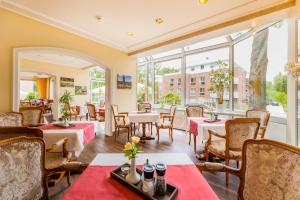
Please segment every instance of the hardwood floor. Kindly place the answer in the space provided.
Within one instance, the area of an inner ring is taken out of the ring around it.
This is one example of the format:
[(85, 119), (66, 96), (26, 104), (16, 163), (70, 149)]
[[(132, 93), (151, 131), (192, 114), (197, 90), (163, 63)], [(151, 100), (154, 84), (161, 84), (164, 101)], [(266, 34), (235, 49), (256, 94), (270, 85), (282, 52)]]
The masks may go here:
[[(159, 145), (156, 141), (146, 141), (145, 143), (141, 143), (140, 146), (145, 153), (156, 152), (172, 152), (187, 153), (192, 160), (196, 163), (200, 162), (195, 157), (193, 150), (193, 146), (188, 146), (188, 135), (186, 135), (184, 131), (174, 130), (174, 142), (172, 143), (168, 135), (167, 131), (162, 130)], [(105, 152), (118, 153), (122, 151), (123, 146), (127, 139), (127, 133), (121, 133), (116, 142), (114, 141), (114, 137), (110, 137), (102, 135), (95, 136), (95, 139), (85, 146), (85, 148), (81, 154), (78, 159), (83, 162), (90, 163), (97, 154)], [(212, 173), (204, 172), (203, 175), (221, 200), (236, 200), (236, 192), (238, 187), (239, 181), (237, 177), (231, 176), (230, 177), (229, 187), (226, 187), (225, 182), (224, 173)], [(54, 187), (49, 187), (49, 200), (59, 200), (63, 194), (68, 188), (66, 180)], [(72, 182), (76, 181), (76, 178), (81, 175), (72, 175)], [(200, 150), (200, 145), (197, 146), (198, 150)], [(153, 131), (153, 135), (155, 135), (155, 128)], [(234, 167), (235, 163), (232, 163)]]

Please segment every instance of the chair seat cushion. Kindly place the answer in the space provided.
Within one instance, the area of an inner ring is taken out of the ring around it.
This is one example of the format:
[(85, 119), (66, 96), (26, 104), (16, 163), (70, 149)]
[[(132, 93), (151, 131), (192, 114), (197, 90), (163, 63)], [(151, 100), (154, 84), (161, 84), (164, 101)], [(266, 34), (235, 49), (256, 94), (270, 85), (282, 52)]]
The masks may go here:
[[(225, 157), (225, 140), (223, 139), (221, 140), (212, 140), (210, 146), (209, 144), (207, 148), (209, 152), (215, 154), (215, 155), (219, 155)], [(230, 158), (235, 159), (241, 159), (241, 152), (237, 151), (229, 151), (229, 154)]]
[(172, 125), (170, 121), (168, 120), (162, 121), (164, 120), (160, 120), (157, 124), (157, 127), (160, 128), (172, 128)]
[(46, 165), (46, 169), (54, 169), (60, 167), (64, 164), (68, 162), (68, 159), (65, 157), (63, 157), (62, 153), (46, 153), (46, 157), (45, 161)]
[[(117, 122), (117, 126), (121, 128), (124, 127), (130, 127), (131, 125), (130, 126), (130, 121), (128, 117), (127, 118), (126, 116), (124, 121), (123, 118), (118, 118), (120, 119), (115, 122)], [(125, 124), (124, 122), (125, 120)]]

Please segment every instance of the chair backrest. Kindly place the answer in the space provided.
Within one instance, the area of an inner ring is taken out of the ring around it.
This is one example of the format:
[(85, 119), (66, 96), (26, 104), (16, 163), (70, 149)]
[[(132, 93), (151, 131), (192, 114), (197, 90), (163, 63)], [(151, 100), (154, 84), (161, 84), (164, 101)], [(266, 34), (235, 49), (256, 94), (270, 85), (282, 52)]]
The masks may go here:
[(259, 130), (258, 135), (259, 138), (264, 138), (266, 130), (266, 128), (268, 125), (269, 120), (270, 116), (270, 113), (268, 111), (264, 110), (252, 109), (253, 110), (248, 110), (246, 113), (246, 117), (249, 118), (260, 118), (260, 126), (264, 127), (264, 128)]
[(241, 177), (238, 195), (240, 200), (265, 199), (276, 199), (280, 200), (289, 199), (300, 199), (300, 177), (299, 179), (300, 171), (300, 150), (299, 148), (282, 143), (270, 140), (263, 139), (261, 140), (248, 140), (244, 143), (242, 155)]
[(229, 155), (229, 150), (236, 151), (241, 151), (242, 149), (243, 143), (248, 139), (256, 139), (258, 130), (260, 125), (259, 121), (261, 121), (257, 118), (236, 118), (238, 119), (228, 120), (225, 122), (226, 136), (226, 147), (225, 154)]
[(138, 111), (145, 111), (143, 110), (147, 109), (151, 110), (152, 109), (152, 105), (149, 103), (146, 102), (142, 103), (138, 103), (137, 107), (138, 109)]
[(38, 137), (43, 138), (43, 132), (39, 129), (35, 128), (21, 127), (1, 127), (0, 130), (0, 140), (3, 140), (18, 137), (22, 136), (29, 137)]
[(42, 119), (43, 109), (42, 107), (24, 107), (19, 109), (20, 113), (24, 114), (23, 115), (23, 125), (25, 126), (32, 125), (36, 125), (42, 123)]
[(174, 105), (173, 104), (170, 108), (170, 116), (172, 116), (171, 124), (173, 124), (175, 116), (176, 110), (177, 107)]
[(23, 126), (23, 117), (22, 113), (12, 112), (8, 112), (10, 113), (0, 113), (0, 127), (18, 127)]
[(197, 105), (199, 106), (187, 106), (186, 109), (186, 113), (187, 117), (202, 117), (204, 116), (203, 112), (204, 114), (204, 110), (203, 106)]
[(113, 116), (119, 115), (118, 106), (119, 105), (111, 105)]
[(88, 103), (87, 106), (88, 112), (90, 119), (96, 119), (96, 109), (94, 104), (92, 104)]
[(21, 137), (0, 141), (0, 184), (1, 186), (0, 199), (24, 199), (37, 200), (46, 199), (48, 194), (45, 169), (45, 146), (44, 141), (40, 138), (32, 138)]

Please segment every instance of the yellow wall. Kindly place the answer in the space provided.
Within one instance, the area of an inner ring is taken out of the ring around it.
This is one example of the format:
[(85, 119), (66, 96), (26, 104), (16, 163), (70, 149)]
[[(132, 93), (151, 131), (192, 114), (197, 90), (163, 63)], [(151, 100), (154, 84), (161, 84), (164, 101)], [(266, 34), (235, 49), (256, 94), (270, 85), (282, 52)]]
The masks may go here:
[[(12, 75), (13, 53), (13, 48), (20, 47), (36, 47), (40, 46), (64, 48), (80, 52), (93, 57), (112, 69), (112, 97), (113, 103), (120, 105), (120, 110), (130, 110), (135, 109), (136, 95), (136, 86), (135, 82), (136, 72), (136, 62), (134, 57), (128, 57), (126, 53), (120, 51), (81, 37), (31, 19), (1, 8), (0, 9), (0, 77), (0, 112), (12, 110)], [(116, 87), (116, 77), (117, 73), (121, 73), (128, 74), (133, 76), (133, 88), (130, 90), (118, 90)]]

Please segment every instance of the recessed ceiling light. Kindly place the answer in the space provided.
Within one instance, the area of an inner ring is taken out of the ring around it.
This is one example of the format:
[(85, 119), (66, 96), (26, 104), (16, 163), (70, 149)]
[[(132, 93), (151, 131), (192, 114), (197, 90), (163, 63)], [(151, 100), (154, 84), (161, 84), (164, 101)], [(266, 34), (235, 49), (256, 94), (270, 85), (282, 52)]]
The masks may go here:
[(165, 21), (161, 18), (156, 18), (155, 21), (155, 23), (160, 24), (164, 22)]
[(127, 35), (131, 37), (132, 36), (134, 36), (134, 33), (132, 32), (127, 32)]
[(102, 17), (98, 15), (96, 16), (95, 17), (97, 21), (101, 21), (102, 19)]
[(198, 0), (199, 3), (204, 4), (208, 3), (208, 0)]

